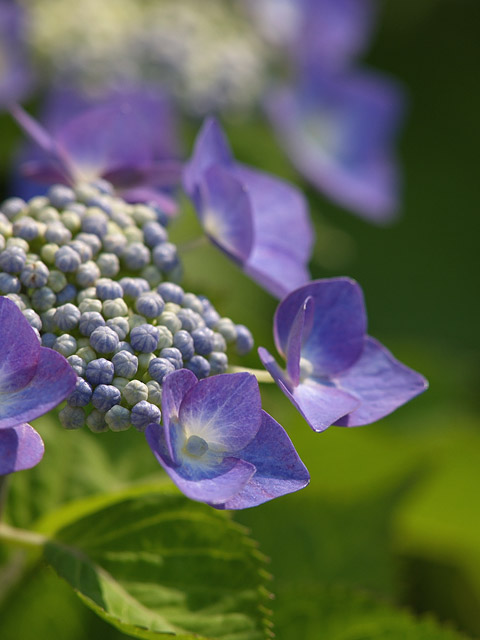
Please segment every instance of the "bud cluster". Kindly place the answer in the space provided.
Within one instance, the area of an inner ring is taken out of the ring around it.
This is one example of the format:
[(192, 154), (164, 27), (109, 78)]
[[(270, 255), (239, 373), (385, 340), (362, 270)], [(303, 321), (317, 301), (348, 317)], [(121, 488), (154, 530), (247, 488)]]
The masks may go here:
[(127, 203), (116, 196), (108, 183), (100, 181), (94, 184), (80, 185), (74, 189), (61, 185), (52, 186), (46, 196), (35, 197), (28, 202), (18, 198), (7, 199), (0, 207), (0, 292), (15, 302), (38, 335), (42, 345), (53, 349), (65, 356), (78, 376), (76, 387), (59, 416), (65, 428), (80, 428), (86, 423), (92, 431), (123, 430), (132, 425), (142, 431), (150, 422), (159, 422), (163, 381), (169, 373), (182, 368), (190, 369), (199, 379), (225, 372), (228, 365), (227, 344), (232, 344), (241, 356), (253, 347), (253, 339), (247, 328), (219, 315), (207, 298), (185, 292), (177, 283), (181, 275), (181, 266), (175, 245), (169, 242), (164, 213), (154, 206)]

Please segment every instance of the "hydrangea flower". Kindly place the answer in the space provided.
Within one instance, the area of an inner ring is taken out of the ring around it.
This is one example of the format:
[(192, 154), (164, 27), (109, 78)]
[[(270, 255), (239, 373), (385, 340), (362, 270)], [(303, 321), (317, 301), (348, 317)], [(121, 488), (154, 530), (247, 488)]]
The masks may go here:
[(322, 68), (301, 74), (298, 84), (273, 91), (266, 102), (266, 108), (280, 140), (297, 169), (320, 190), (344, 207), (354, 210), (368, 220), (379, 223), (388, 221), (395, 217), (398, 208), (399, 174), (394, 152), (394, 141), (403, 110), (403, 97), (398, 86), (386, 78), (372, 72), (358, 71), (326, 72)]
[(325, 67), (338, 67), (349, 63), (366, 48), (370, 38), (376, 12), (374, 0), (244, 0), (252, 16), (256, 29), (260, 30), (266, 40), (277, 46), (287, 48), (292, 56), (301, 64), (315, 62)]
[(35, 181), (50, 184), (58, 182), (72, 186), (101, 179), (107, 180), (129, 202), (155, 202), (170, 214), (176, 212), (176, 204), (168, 190), (179, 182), (180, 168), (174, 118), (170, 103), (163, 94), (142, 88), (111, 92), (109, 97), (95, 103), (70, 90), (57, 91), (51, 95), (46, 111), (44, 128), (19, 107), (14, 107), (12, 112), (18, 122), (40, 149), (27, 149), (21, 168), (25, 176)]
[(190, 498), (223, 509), (240, 509), (255, 506), (274, 498), (301, 489), (309, 483), (309, 475), (283, 428), (270, 416), (261, 409), (260, 395), (256, 379), (248, 373), (225, 374), (198, 381), (193, 372), (184, 369), (171, 373), (165, 380), (163, 387), (163, 426), (153, 423), (146, 428), (146, 439), (157, 459), (181, 491)]
[(12, 2), (0, 0), (0, 109), (11, 102), (22, 99), (29, 87), (31, 80), (31, 75), (28, 67), (23, 39), (24, 23), (23, 16), (19, 6)]
[(75, 387), (76, 375), (65, 358), (55, 351), (40, 345), (37, 335), (15, 303), (4, 297), (0, 297), (0, 475), (30, 468), (41, 460), (44, 450), (43, 443), (39, 435), (26, 421), (39, 417), (60, 403)]
[(277, 349), (286, 360), (286, 371), (282, 370), (267, 350), (260, 347), (259, 354), (262, 362), (285, 394), (302, 414), (314, 431), (322, 431), (332, 424), (351, 427), (369, 424), (388, 414), (426, 389), (427, 383), (423, 376), (397, 361), (387, 349), (372, 337), (366, 335), (366, 314), (362, 290), (356, 282), (346, 277), (314, 281), (294, 291), (279, 304), (274, 317), (274, 336)]
[(225, 254), (241, 266), (244, 271), (272, 294), (279, 297), (309, 280), (309, 274), (306, 266), (311, 253), (313, 234), (306, 203), (301, 193), (293, 186), (279, 179), (236, 162), (220, 127), (216, 120), (212, 118), (205, 122), (197, 138), (192, 156), (184, 171), (184, 186), (195, 205), (198, 216), (206, 234)]

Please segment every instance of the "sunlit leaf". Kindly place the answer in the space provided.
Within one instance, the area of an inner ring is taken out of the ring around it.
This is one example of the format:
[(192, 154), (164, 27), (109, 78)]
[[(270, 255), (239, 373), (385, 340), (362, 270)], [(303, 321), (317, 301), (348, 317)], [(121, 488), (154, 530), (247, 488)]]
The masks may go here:
[(84, 602), (106, 620), (124, 632), (143, 638), (155, 638), (162, 634), (172, 634), (184, 640), (199, 636), (227, 640), (261, 640), (269, 636), (268, 592), (266, 588), (268, 576), (263, 567), (264, 559), (240, 526), (232, 522), (226, 514), (188, 500), (168, 484), (163, 487), (138, 489), (111, 496), (88, 499), (67, 506), (64, 511), (50, 516), (40, 528), (51, 540), (44, 549), (47, 562), (73, 587)]

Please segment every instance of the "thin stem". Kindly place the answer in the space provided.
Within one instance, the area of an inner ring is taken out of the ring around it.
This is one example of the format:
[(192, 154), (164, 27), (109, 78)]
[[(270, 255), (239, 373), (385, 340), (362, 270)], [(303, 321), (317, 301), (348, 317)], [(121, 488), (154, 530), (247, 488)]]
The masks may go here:
[(12, 527), (4, 523), (0, 523), (0, 540), (16, 544), (20, 546), (32, 547), (36, 548), (43, 547), (48, 542), (48, 538), (38, 533), (31, 531)]
[(179, 253), (186, 253), (208, 244), (207, 236), (203, 235), (197, 237), (176, 246)]
[(229, 366), (228, 371), (230, 373), (246, 372), (251, 374), (255, 376), (259, 383), (272, 383), (276, 381), (271, 377), (269, 372), (265, 370), (261, 370), (236, 366)]

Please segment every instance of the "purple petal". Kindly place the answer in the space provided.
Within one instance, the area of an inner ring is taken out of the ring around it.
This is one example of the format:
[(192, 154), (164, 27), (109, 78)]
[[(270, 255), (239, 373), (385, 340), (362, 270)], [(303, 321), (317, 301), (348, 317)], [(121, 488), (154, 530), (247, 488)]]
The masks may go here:
[(94, 179), (126, 165), (130, 166), (143, 165), (152, 161), (152, 157), (145, 138), (145, 132), (137, 130), (141, 120), (136, 121), (136, 115), (129, 110), (124, 111), (119, 104), (116, 109), (110, 105), (104, 105), (90, 109), (69, 122), (58, 134), (58, 139), (62, 146), (67, 150), (73, 161), (77, 179)]
[(0, 476), (14, 472), (31, 468), (40, 462), (44, 453), (44, 444), (39, 434), (28, 424), (20, 424), (16, 426), (6, 429), (0, 429)]
[(253, 375), (246, 373), (216, 375), (202, 380), (186, 394), (180, 408), (180, 422), (189, 436), (190, 431), (206, 440), (209, 444), (225, 452), (232, 454), (243, 448), (255, 437), (260, 425), (261, 399), (257, 380)]
[(429, 383), (418, 373), (399, 362), (386, 348), (373, 338), (367, 337), (362, 355), (359, 359), (350, 369), (339, 376), (337, 381), (341, 388), (359, 398), (360, 403), (358, 407), (336, 423), (340, 426), (358, 426), (371, 423), (383, 417), (425, 390)]
[(233, 157), (227, 141), (218, 123), (215, 118), (208, 118), (205, 121), (197, 137), (191, 158), (184, 168), (183, 181), (185, 190), (190, 197), (195, 200), (195, 193), (202, 181), (207, 170), (214, 165), (219, 165), (226, 168), (232, 165), (233, 161)]
[(59, 145), (57, 140), (38, 122), (33, 118), (19, 105), (13, 105), (10, 110), (12, 115), (24, 132), (38, 147), (39, 151), (36, 151), (35, 156), (40, 152), (41, 158), (32, 158), (34, 164), (28, 164), (28, 170), (32, 178), (39, 181), (46, 175), (52, 172), (56, 179), (60, 176), (60, 181), (69, 184), (74, 182), (74, 169), (68, 152)]
[(262, 423), (256, 437), (241, 453), (243, 458), (255, 466), (256, 470), (255, 474), (241, 491), (235, 495), (222, 506), (227, 509), (241, 509), (256, 506), (274, 498), (297, 491), (307, 486), (310, 480), (308, 471), (298, 455), (290, 439), (284, 429), (269, 415), (262, 410)]
[(139, 165), (129, 166), (124, 166), (106, 173), (102, 176), (117, 187), (117, 189), (128, 189), (134, 187), (139, 184), (148, 185), (156, 189), (170, 188), (179, 185), (181, 180), (183, 165), (180, 161), (170, 160), (154, 161), (154, 163), (143, 166)]
[[(30, 382), (35, 374), (40, 356), (41, 346), (35, 333), (22, 313), (12, 301), (4, 297), (0, 297), (0, 394), (5, 394), (20, 389)], [(2, 409), (3, 400), (0, 399), (0, 414)]]
[[(116, 179), (120, 181), (119, 187), (135, 187), (148, 186), (154, 189), (164, 186), (167, 173), (173, 178), (171, 166), (160, 169), (160, 165), (174, 159), (178, 153), (173, 112), (170, 104), (164, 95), (144, 87), (136, 87), (110, 93), (108, 97), (95, 104), (70, 90), (55, 91), (51, 95), (44, 119), (52, 134), (48, 136), (56, 144), (56, 148), (64, 150), (63, 161), (67, 155), (70, 174), (76, 179), (95, 179), (103, 176), (117, 186)], [(31, 136), (44, 151), (49, 151), (45, 145), (46, 137), (39, 135), (40, 127), (34, 123), (28, 125)], [(35, 159), (41, 164), (51, 166), (51, 157), (45, 156), (38, 158), (38, 154), (30, 150), (26, 155), (27, 160)], [(177, 163), (174, 182), (179, 182), (179, 168)], [(46, 176), (45, 171), (37, 167), (38, 176)]]
[(163, 421), (165, 429), (165, 439), (168, 453), (171, 459), (174, 460), (174, 453), (170, 438), (170, 419), (178, 420), (181, 404), (186, 394), (198, 381), (196, 377), (190, 370), (185, 369), (181, 369), (173, 372), (165, 378), (162, 393), (162, 405)]
[(147, 441), (156, 458), (180, 490), (188, 497), (194, 500), (205, 502), (213, 505), (222, 504), (241, 491), (255, 472), (255, 467), (250, 463), (234, 458), (226, 458), (213, 468), (206, 469), (201, 465), (192, 467), (185, 465), (174, 466), (166, 453), (165, 431), (158, 425), (151, 424), (147, 427), (146, 434)]
[(349, 62), (363, 51), (368, 43), (373, 25), (375, 14), (375, 4), (370, 0), (304, 0), (300, 3), (301, 11), (300, 23), (295, 41), (293, 52), (300, 64), (307, 67), (321, 65), (327, 68), (343, 65)]
[(293, 403), (314, 431), (319, 432), (323, 431), (344, 416), (356, 409), (359, 405), (358, 399), (354, 396), (332, 385), (324, 384), (313, 379), (309, 379), (296, 387), (293, 392), (291, 399)]
[(306, 202), (301, 192), (289, 183), (259, 171), (254, 170), (242, 165), (236, 165), (233, 174), (245, 185), (251, 202), (254, 230), (254, 244), (245, 269), (252, 277), (258, 276), (260, 283), (276, 296), (280, 297), (309, 280), (310, 276), (306, 266), (310, 258), (314, 237)]
[[(38, 160), (29, 160), (22, 163), (20, 169), (21, 173), (26, 179), (34, 181), (41, 184), (49, 184), (69, 182), (66, 178), (65, 172), (59, 169), (54, 166)], [(35, 192), (38, 193), (38, 186)]]
[(301, 414), (315, 432), (323, 431), (345, 415), (359, 406), (359, 400), (348, 393), (337, 388), (327, 381), (323, 384), (311, 379), (294, 387), (282, 371), (270, 353), (263, 348), (259, 348), (258, 352), (263, 365), (267, 369), (283, 392)]
[(284, 89), (273, 94), (266, 104), (268, 113), (289, 156), (298, 169), (316, 186), (341, 205), (352, 209), (371, 221), (380, 222), (391, 220), (396, 215), (399, 186), (399, 177), (394, 152), (394, 140), (403, 109), (403, 97), (398, 87), (382, 76), (364, 72), (319, 76), (315, 73), (294, 89)]
[(313, 298), (307, 297), (305, 301), (301, 306), (292, 324), (290, 332), (287, 341), (286, 357), (287, 363), (287, 373), (294, 386), (298, 385), (300, 378), (300, 366), (301, 352), (304, 336), (308, 337), (313, 326), (314, 314), (314, 305)]
[(13, 2), (2, 1), (0, 5), (0, 57), (2, 66), (0, 74), (0, 108), (24, 98), (32, 83), (32, 75), (27, 60), (24, 13), (18, 5)]
[(249, 196), (243, 184), (228, 171), (220, 166), (214, 166), (206, 171), (203, 188), (201, 188), (201, 208), (199, 212), (199, 217), (206, 234), (228, 255), (242, 264), (247, 260), (252, 249), (253, 239), (253, 225), (251, 205)]
[(0, 429), (12, 427), (24, 421), (34, 419), (44, 414), (57, 405), (69, 395), (75, 386), (77, 376), (65, 358), (58, 353), (42, 346), (37, 367), (34, 376), (25, 387), (13, 392), (2, 394), (0, 404)]
[(274, 319), (274, 335), (277, 348), (282, 355), (286, 355), (289, 337), (297, 314), (308, 296), (313, 298), (313, 321), (310, 334), (303, 337), (302, 357), (307, 359), (313, 367), (313, 375), (317, 377), (328, 377), (346, 369), (356, 361), (362, 352), (366, 326), (366, 316), (362, 290), (356, 282), (348, 278), (333, 278), (314, 281), (290, 293), (277, 308)]

